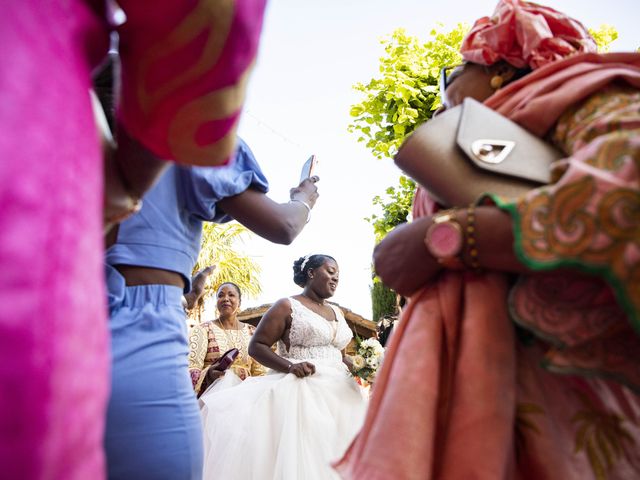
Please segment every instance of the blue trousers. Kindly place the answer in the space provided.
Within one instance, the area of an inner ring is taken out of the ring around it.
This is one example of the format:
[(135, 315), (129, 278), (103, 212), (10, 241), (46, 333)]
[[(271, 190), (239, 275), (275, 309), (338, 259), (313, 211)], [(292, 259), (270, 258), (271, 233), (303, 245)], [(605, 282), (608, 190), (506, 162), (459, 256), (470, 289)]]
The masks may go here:
[[(112, 389), (108, 410), (105, 444), (109, 479), (136, 480), (162, 480), (201, 479), (203, 456), (202, 430), (199, 410), (188, 372), (188, 349), (185, 317), (181, 304), (182, 290), (176, 287), (163, 285), (124, 287), (124, 282), (117, 272), (111, 271), (108, 277), (111, 316), (110, 327), (112, 342)], [(114, 282), (122, 288), (113, 288)]]

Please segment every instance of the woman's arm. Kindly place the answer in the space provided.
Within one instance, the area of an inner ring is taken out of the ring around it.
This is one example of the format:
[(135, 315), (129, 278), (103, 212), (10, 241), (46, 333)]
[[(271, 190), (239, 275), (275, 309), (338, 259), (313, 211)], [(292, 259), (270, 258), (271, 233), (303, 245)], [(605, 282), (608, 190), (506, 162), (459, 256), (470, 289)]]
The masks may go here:
[(287, 203), (278, 203), (270, 199), (266, 194), (250, 188), (237, 195), (222, 199), (218, 203), (223, 210), (239, 222), (262, 237), (272, 242), (289, 245), (303, 229), (309, 218), (309, 209), (313, 208), (318, 197), (317, 188), (315, 184), (317, 177), (303, 181), (299, 186), (291, 190), (290, 195), (291, 201)]
[(196, 273), (196, 274), (192, 279), (190, 292), (189, 292), (184, 295), (186, 302), (187, 311), (193, 309), (204, 293), (206, 283), (210, 275), (218, 267), (215, 265), (211, 265)]
[[(250, 376), (261, 376), (266, 374), (266, 368), (261, 364), (253, 357), (249, 356), (250, 366)], [(255, 327), (249, 325), (249, 333), (252, 338), (255, 332)]]
[(315, 366), (308, 362), (292, 363), (276, 354), (270, 347), (279, 340), (281, 340), (290, 326), (291, 316), (291, 306), (288, 299), (280, 299), (267, 311), (260, 321), (256, 330), (252, 337), (248, 347), (249, 353), (253, 358), (263, 365), (274, 370), (286, 373), (292, 373), (299, 377), (304, 377), (315, 373)]
[[(398, 227), (391, 232), (374, 250), (373, 258), (376, 272), (385, 284), (400, 294), (406, 296), (411, 295), (442, 270), (442, 267), (427, 249), (424, 241), (427, 230), (432, 223), (432, 217), (428, 216)], [(517, 258), (514, 251), (513, 223), (509, 214), (494, 206), (483, 206), (475, 208), (475, 237), (478, 253), (478, 262), (483, 269), (517, 273), (530, 272)], [(458, 209), (456, 218), (466, 233), (467, 221), (467, 209)], [(470, 264), (470, 259), (466, 248), (463, 257), (466, 264)]]

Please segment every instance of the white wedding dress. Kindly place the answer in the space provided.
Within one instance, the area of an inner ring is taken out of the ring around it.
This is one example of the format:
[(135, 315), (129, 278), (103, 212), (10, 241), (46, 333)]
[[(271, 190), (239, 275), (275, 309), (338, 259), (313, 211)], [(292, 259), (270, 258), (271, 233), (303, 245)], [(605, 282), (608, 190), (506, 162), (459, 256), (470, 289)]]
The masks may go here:
[(292, 362), (309, 361), (316, 366), (316, 373), (304, 378), (272, 371), (261, 377), (252, 377), (229, 388), (224, 388), (224, 380), (202, 395), (205, 448), (204, 480), (326, 480), (339, 478), (329, 464), (341, 457), (362, 424), (367, 404), (363, 390), (354, 380), (342, 362), (341, 350), (346, 347), (353, 335), (338, 307), (332, 306), (338, 320), (336, 327), (291, 297), (292, 315), (289, 350), (279, 340), (276, 353)]

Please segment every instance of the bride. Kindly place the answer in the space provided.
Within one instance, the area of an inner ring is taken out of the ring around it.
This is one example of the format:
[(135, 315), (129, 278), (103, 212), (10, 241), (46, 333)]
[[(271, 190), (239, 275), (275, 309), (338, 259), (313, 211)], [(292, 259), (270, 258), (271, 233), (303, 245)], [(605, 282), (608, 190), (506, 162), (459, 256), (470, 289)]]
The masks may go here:
[[(325, 301), (335, 293), (339, 277), (338, 265), (332, 257), (325, 255), (309, 255), (294, 262), (294, 282), (304, 288), (301, 294), (278, 300), (263, 316), (249, 346), (249, 353), (258, 361), (272, 370), (265, 376), (250, 378), (232, 388), (212, 388), (202, 395), (206, 450), (204, 472), (204, 479), (261, 480), (325, 480), (338, 477), (329, 465), (341, 456), (361, 426), (366, 408), (365, 396), (349, 373), (350, 362), (343, 352), (353, 336), (339, 308)], [(270, 347), (277, 342), (277, 354)]]

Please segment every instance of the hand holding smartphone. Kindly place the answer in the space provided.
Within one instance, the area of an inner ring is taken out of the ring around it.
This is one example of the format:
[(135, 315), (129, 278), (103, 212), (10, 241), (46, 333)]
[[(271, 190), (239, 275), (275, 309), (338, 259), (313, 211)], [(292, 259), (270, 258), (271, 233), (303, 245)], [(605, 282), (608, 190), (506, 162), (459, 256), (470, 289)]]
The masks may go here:
[(303, 165), (301, 170), (300, 183), (302, 183), (305, 179), (309, 178), (314, 175), (314, 173), (317, 163), (317, 159), (316, 155), (311, 155), (307, 161)]

